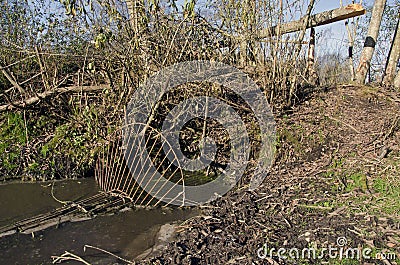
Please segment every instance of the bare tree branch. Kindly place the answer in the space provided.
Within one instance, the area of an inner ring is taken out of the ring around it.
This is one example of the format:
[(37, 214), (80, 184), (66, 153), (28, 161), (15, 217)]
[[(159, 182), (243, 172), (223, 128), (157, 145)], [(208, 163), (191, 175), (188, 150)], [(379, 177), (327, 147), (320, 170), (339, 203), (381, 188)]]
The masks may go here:
[(6, 67), (4, 67), (1, 65), (0, 64), (0, 69), (3, 74), (12, 85), (17, 88), (22, 95), (25, 94), (25, 91), (19, 83), (18, 85), (18, 83), (6, 69)]

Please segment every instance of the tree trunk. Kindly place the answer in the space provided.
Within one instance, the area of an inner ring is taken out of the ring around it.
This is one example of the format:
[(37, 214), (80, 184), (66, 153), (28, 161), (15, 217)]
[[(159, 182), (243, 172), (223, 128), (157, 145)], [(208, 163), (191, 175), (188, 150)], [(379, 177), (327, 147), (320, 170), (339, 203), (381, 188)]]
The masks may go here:
[(255, 1), (251, 0), (247, 0), (242, 2), (242, 15), (241, 17), (243, 25), (243, 29), (244, 31), (242, 35), (246, 37), (240, 42), (240, 64), (242, 67), (246, 66), (249, 60), (253, 62), (255, 61), (254, 54), (254, 49), (255, 47), (254, 40), (249, 40), (249, 36), (251, 36), (255, 27), (256, 19)]
[(399, 70), (396, 77), (395, 76), (394, 83), (394, 87), (399, 88), (400, 90), (400, 70)]
[(368, 71), (370, 67), (376, 44), (376, 41), (378, 37), (383, 13), (386, 5), (386, 0), (376, 0), (372, 12), (372, 14), (369, 26), (368, 35), (365, 40), (364, 47), (361, 56), (359, 65), (356, 72), (356, 83), (360, 84), (364, 84)]
[(138, 35), (143, 29), (144, 23), (142, 22), (146, 20), (142, 17), (145, 16), (145, 5), (144, 0), (127, 0), (126, 2), (128, 11), (129, 13), (129, 20), (132, 28), (133, 28), (135, 35)]
[(387, 61), (387, 62), (383, 79), (383, 84), (387, 86), (389, 86), (393, 84), (395, 75), (396, 75), (396, 69), (398, 62), (400, 54), (400, 28), (399, 26), (400, 22), (400, 18), (399, 18), (397, 23), (397, 27), (395, 33), (392, 44)]

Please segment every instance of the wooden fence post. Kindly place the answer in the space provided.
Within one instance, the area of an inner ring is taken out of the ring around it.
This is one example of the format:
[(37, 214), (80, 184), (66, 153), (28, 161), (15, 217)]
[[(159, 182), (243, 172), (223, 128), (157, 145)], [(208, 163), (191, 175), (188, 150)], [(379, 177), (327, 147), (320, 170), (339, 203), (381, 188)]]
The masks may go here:
[(315, 28), (311, 28), (309, 45), (307, 63), (307, 77), (308, 81), (311, 85), (318, 86), (319, 84), (319, 78), (316, 71), (315, 70)]

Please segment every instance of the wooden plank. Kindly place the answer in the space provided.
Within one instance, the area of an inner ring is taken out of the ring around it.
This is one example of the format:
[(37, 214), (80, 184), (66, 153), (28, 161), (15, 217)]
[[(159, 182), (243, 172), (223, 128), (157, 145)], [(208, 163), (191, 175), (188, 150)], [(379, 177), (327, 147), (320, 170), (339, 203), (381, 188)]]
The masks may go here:
[[(366, 11), (361, 4), (351, 4), (344, 7), (339, 8), (327, 11), (310, 16), (308, 25), (305, 27), (308, 28), (315, 27), (328, 24), (339, 21), (345, 20), (350, 18), (359, 16), (364, 15)], [(306, 18), (307, 17), (303, 17), (299, 20), (290, 22), (280, 25), (274, 26), (270, 28), (263, 30), (259, 37), (260, 38), (266, 38), (278, 35), (279, 32), (281, 35), (298, 31), (303, 29)]]

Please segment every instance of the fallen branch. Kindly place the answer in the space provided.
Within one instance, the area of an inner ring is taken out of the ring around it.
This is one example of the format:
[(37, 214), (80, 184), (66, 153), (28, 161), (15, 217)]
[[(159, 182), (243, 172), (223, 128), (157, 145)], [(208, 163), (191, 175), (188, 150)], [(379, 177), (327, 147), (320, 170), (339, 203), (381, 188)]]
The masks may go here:
[(57, 88), (53, 90), (46, 91), (38, 94), (37, 95), (22, 101), (11, 102), (11, 103), (3, 105), (0, 105), (0, 112), (11, 110), (17, 108), (23, 108), (34, 104), (40, 101), (41, 100), (48, 98), (52, 96), (62, 94), (60, 93), (82, 92), (91, 92), (105, 89), (109, 88), (109, 85), (101, 85), (97, 86), (76, 86)]
[(341, 120), (337, 119), (336, 118), (325, 115), (325, 117), (326, 117), (337, 122), (341, 123), (345, 125), (351, 129), (358, 134), (360, 134), (362, 133), (353, 126)]
[(51, 256), (52, 260), (53, 259), (52, 263), (54, 264), (59, 263), (71, 261), (75, 261), (80, 262), (86, 265), (90, 265), (92, 264), (88, 262), (82, 258), (70, 252), (66, 251), (65, 250), (64, 254), (63, 254), (59, 256)]
[(106, 250), (102, 249), (101, 248), (89, 245), (84, 245), (84, 252), (86, 252), (86, 248), (89, 248), (97, 250), (112, 256), (118, 259), (127, 263), (128, 264), (135, 264), (135, 261), (130, 261), (121, 257), (118, 256)]

